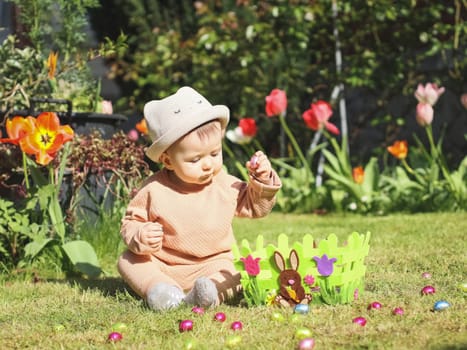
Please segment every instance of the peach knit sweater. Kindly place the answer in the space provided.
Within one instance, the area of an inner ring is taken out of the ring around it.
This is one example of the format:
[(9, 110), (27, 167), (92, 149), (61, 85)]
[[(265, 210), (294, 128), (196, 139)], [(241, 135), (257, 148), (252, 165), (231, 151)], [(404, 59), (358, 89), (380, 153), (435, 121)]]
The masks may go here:
[[(252, 177), (249, 183), (244, 182), (222, 170), (208, 185), (194, 189), (175, 182), (170, 171), (163, 169), (150, 177), (129, 204), (125, 215), (122, 221), (121, 234), (128, 249), (119, 260), (119, 270), (123, 278), (139, 295), (144, 296), (151, 287), (160, 282), (172, 283), (184, 290), (190, 289), (197, 278), (203, 275), (212, 278), (218, 285), (218, 290), (223, 284), (225, 288), (235, 288), (238, 283), (238, 275), (230, 284), (228, 278), (237, 274), (233, 266), (231, 249), (234, 242), (232, 223), (234, 216), (254, 218), (263, 217), (271, 211), (275, 202), (275, 196), (281, 185), (280, 179), (273, 170), (269, 184), (263, 184)], [(156, 251), (151, 251), (138, 239), (147, 222), (156, 222), (162, 225), (160, 245)]]

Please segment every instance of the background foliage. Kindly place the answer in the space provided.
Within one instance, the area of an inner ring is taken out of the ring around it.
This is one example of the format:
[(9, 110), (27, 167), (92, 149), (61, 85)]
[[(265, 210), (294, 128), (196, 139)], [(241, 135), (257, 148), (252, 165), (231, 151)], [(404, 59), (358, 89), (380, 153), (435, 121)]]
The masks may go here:
[[(393, 141), (413, 119), (415, 104), (413, 93), (417, 83), (436, 82), (450, 90), (449, 108), (454, 118), (445, 117), (436, 124), (437, 136), (445, 128), (458, 135), (444, 144), (450, 161), (455, 166), (462, 158), (467, 142), (459, 130), (466, 127), (466, 120), (459, 124), (458, 118), (466, 119), (466, 112), (459, 103), (459, 96), (466, 90), (465, 71), (466, 65), (465, 26), (466, 2), (461, 0), (435, 2), (426, 0), (398, 2), (386, 0), (356, 0), (351, 2), (326, 0), (306, 1), (209, 0), (205, 1), (103, 0), (100, 7), (91, 11), (93, 26), (100, 37), (108, 36), (114, 38), (122, 31), (129, 36), (129, 49), (125, 58), (112, 61), (112, 74), (121, 84), (123, 97), (118, 101), (119, 108), (140, 112), (145, 101), (163, 97), (185, 84), (192, 85), (208, 96), (212, 102), (226, 104), (231, 108), (234, 118), (249, 116), (257, 119), (262, 133), (257, 137), (272, 155), (277, 154), (278, 123), (267, 123), (264, 117), (264, 97), (275, 87), (286, 90), (289, 101), (288, 117), (290, 126), (303, 146), (308, 147), (310, 136), (301, 119), (301, 114), (313, 100), (322, 99), (329, 100), (334, 86), (345, 83), (350, 126), (350, 143), (354, 162), (366, 161), (373, 155), (381, 155), (382, 148)], [(343, 59), (341, 72), (336, 71), (335, 56), (336, 43), (334, 29), (338, 31)], [(334, 19), (332, 8), (333, 1), (337, 4), (338, 13)]]

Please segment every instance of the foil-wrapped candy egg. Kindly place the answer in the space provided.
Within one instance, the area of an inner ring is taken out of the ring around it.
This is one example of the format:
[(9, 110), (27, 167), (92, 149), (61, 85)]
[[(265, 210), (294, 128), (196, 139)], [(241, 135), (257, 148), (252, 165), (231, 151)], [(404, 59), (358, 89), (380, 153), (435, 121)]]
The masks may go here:
[(193, 329), (193, 321), (188, 319), (180, 321), (179, 326), (179, 331), (182, 332), (192, 331)]
[(307, 304), (296, 304), (294, 308), (294, 313), (301, 314), (307, 314), (309, 311), (309, 305)]
[(433, 310), (436, 311), (441, 311), (445, 310), (451, 306), (450, 303), (445, 300), (438, 300), (440, 301), (436, 301), (434, 304)]
[(366, 325), (367, 321), (364, 317), (357, 317), (353, 319), (352, 322), (361, 326), (362, 326), (362, 327)]
[(368, 310), (377, 310), (382, 308), (382, 304), (376, 301), (368, 305)]
[(315, 340), (312, 338), (305, 338), (301, 340), (300, 341), (297, 347), (298, 350), (310, 350), (314, 348), (315, 344)]
[(421, 294), (424, 295), (431, 295), (435, 293), (435, 288), (433, 286), (429, 285), (422, 287)]
[(108, 336), (108, 341), (115, 342), (122, 340), (123, 337), (121, 333), (117, 332), (111, 332)]

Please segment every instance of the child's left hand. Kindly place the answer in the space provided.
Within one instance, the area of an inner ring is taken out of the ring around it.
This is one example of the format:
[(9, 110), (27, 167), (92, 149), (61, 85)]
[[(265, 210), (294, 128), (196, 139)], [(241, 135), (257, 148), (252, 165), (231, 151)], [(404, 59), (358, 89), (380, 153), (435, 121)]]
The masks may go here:
[(250, 160), (246, 162), (246, 166), (252, 176), (261, 182), (265, 183), (269, 183), (270, 181), (272, 169), (271, 164), (269, 160), (265, 154), (261, 151), (257, 151), (251, 158)]

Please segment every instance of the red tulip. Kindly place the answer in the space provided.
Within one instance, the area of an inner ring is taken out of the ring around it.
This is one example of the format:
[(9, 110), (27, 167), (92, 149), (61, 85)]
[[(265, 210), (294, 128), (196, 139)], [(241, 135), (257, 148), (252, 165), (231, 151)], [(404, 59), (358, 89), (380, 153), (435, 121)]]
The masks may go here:
[(339, 132), (337, 127), (333, 124), (328, 121), (333, 113), (331, 106), (327, 101), (320, 100), (311, 104), (309, 109), (302, 113), (302, 117), (307, 127), (313, 130), (317, 131), (323, 128), (325, 128), (330, 132), (338, 136)]
[(285, 113), (287, 106), (287, 97), (285, 91), (278, 89), (273, 89), (270, 94), (266, 98), (266, 114), (268, 117), (277, 116), (281, 114)]
[(257, 131), (257, 127), (255, 119), (251, 118), (244, 118), (239, 121), (239, 126), (245, 136), (253, 137), (256, 135)]

